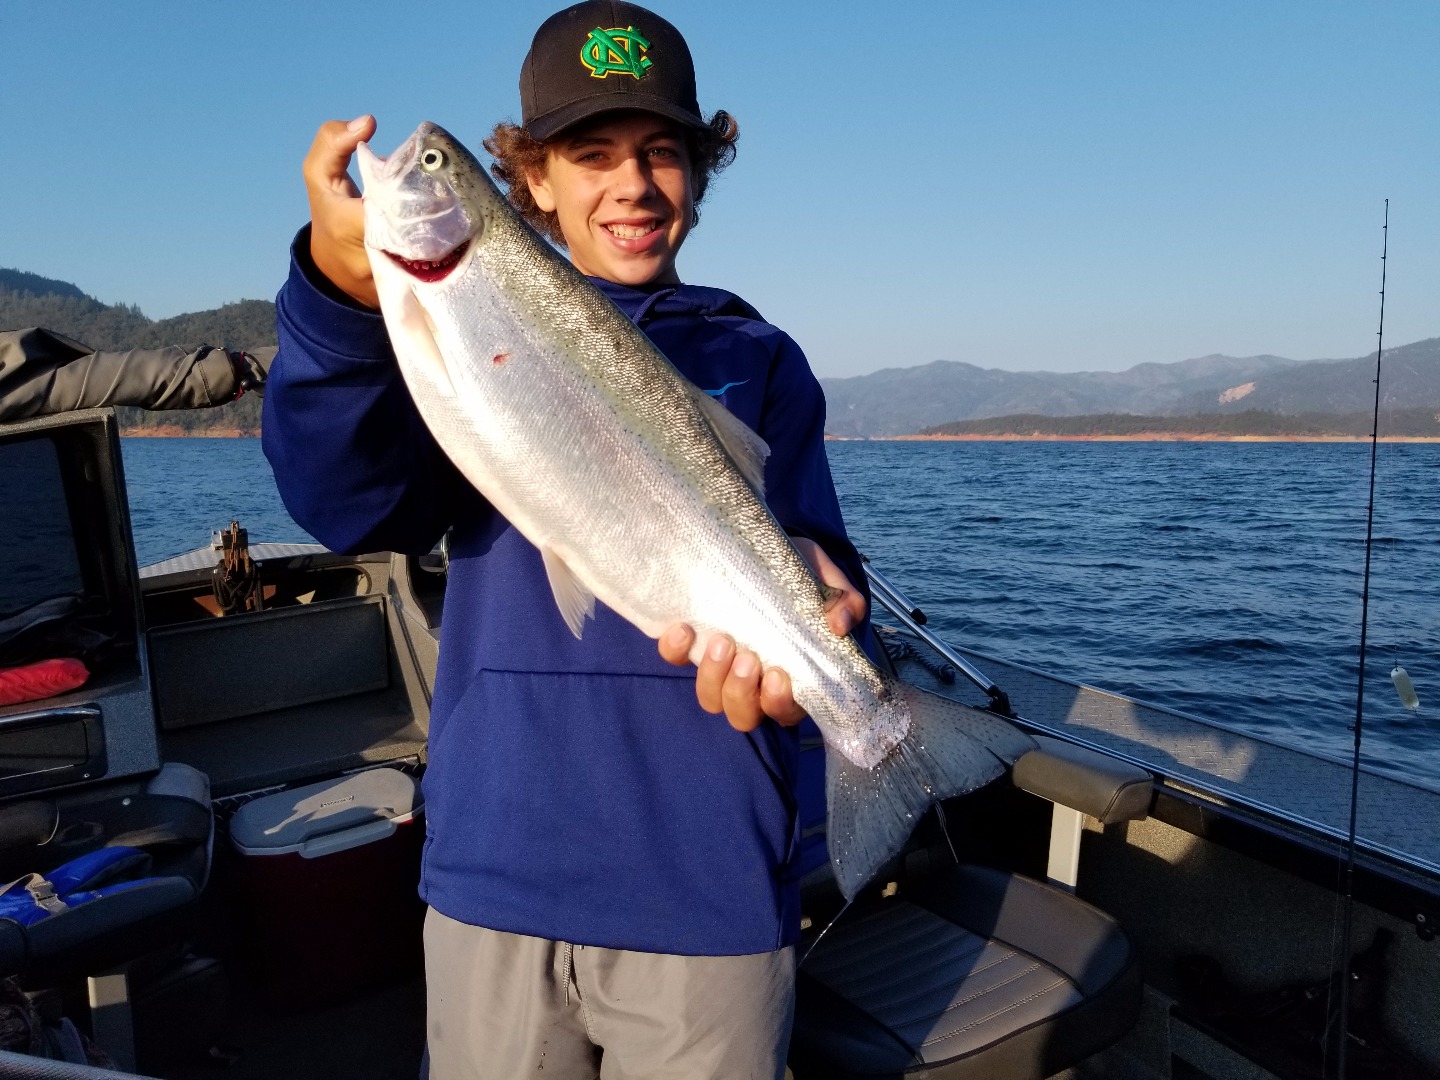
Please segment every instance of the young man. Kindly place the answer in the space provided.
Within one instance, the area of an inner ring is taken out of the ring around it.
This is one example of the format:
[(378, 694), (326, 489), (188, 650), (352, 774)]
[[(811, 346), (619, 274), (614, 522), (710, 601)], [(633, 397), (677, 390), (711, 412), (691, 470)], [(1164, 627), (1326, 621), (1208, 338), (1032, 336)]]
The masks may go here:
[[(799, 720), (787, 677), (719, 638), (695, 672), (687, 663), (692, 631), (673, 626), (656, 645), (602, 606), (577, 642), (556, 609), (538, 552), (462, 480), (426, 431), (400, 378), (376, 304), (349, 157), (375, 126), (368, 117), (323, 125), (304, 165), (313, 222), (295, 241), (291, 277), (276, 299), (281, 349), (267, 383), (263, 442), (287, 506), (297, 521), (333, 549), (425, 552), (452, 528), (445, 619), (430, 730), (422, 891), (431, 908), (426, 927), (429, 1054), (435, 1080), (519, 1077), (781, 1077), (790, 1021), (799, 877), (813, 866), (797, 796)], [(677, 30), (648, 10), (623, 3), (592, 0), (554, 15), (538, 30), (521, 72), (522, 126), (500, 124), (489, 143), (514, 204), (651, 337), (683, 374), (724, 403), (770, 443), (766, 501), (824, 581), (841, 592), (829, 613), (833, 632), (867, 631), (860, 561), (846, 538), (823, 448), (824, 398), (798, 346), (732, 293), (682, 284), (675, 264), (708, 181), (733, 153), (734, 121), (700, 117), (689, 51)]]

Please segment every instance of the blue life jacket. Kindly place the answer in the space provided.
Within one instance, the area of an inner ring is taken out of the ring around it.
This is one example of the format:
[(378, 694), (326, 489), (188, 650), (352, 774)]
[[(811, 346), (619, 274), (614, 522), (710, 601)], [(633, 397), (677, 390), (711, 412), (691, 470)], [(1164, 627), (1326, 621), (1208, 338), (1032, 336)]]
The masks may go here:
[(25, 927), (97, 899), (146, 884), (152, 861), (149, 854), (136, 848), (118, 845), (100, 849), (69, 861), (43, 875), (34, 873), (0, 887), (0, 919), (10, 919)]

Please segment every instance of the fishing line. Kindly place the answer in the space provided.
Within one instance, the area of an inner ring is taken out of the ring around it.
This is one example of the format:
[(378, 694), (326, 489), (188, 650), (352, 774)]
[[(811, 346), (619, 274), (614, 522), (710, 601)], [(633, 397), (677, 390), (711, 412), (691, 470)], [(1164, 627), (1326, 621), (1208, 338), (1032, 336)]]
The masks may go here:
[(820, 942), (846, 912), (853, 902), (854, 897), (846, 900), (842, 907), (820, 932), (801, 957), (796, 966), (797, 970), (803, 965)]
[[(1395, 594), (1386, 592), (1383, 583), (1403, 580), (1403, 556), (1398, 550), (1401, 539), (1397, 523), (1392, 521), (1388, 535), (1376, 540), (1374, 576), (1382, 585), (1376, 598), (1377, 616), (1382, 625), (1386, 622), (1386, 615), (1400, 615)], [(1413, 362), (1409, 363), (1392, 356), (1387, 371), (1390, 390), (1389, 404), (1382, 404), (1388, 434), (1392, 439), (1402, 440), (1415, 429), (1409, 426), (1414, 420), (1404, 404), (1406, 400), (1402, 386), (1404, 373), (1416, 378), (1420, 375)], [(1412, 712), (1418, 711), (1420, 704), (1412, 678), (1402, 663), (1401, 641), (1392, 623), (1391, 632), (1382, 643), (1381, 653), (1388, 651), (1391, 661), (1389, 677), (1402, 708)]]
[(950, 833), (942, 802), (935, 802), (934, 807), (939, 825), (953, 859), (958, 866), (960, 862), (958, 853)]
[[(797, 969), (804, 964), (821, 940), (846, 912), (853, 902), (853, 897), (845, 903), (820, 932), (797, 963)], [(937, 802), (932, 805), (936, 813), (938, 823), (954, 861), (958, 865), (960, 861), (957, 850), (949, 831), (942, 803)]]
[(1340, 1027), (1337, 1054), (1337, 1079), (1344, 1080), (1346, 1073), (1351, 974), (1350, 970), (1354, 911), (1353, 892), (1357, 826), (1359, 774), (1361, 755), (1368, 615), (1378, 437), (1381, 362), (1383, 354), (1383, 324), (1388, 248), (1388, 199), (1386, 199), (1382, 232), (1382, 273), (1372, 429), (1364, 571), (1362, 581), (1362, 602), (1352, 763), (1349, 820), (1344, 862), (1345, 899), (1341, 958), (1339, 1020)]

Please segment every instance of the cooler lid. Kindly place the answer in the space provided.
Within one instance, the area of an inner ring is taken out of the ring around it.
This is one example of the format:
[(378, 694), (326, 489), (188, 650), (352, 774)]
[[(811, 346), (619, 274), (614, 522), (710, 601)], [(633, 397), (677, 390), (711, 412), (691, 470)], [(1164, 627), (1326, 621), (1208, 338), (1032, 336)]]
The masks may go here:
[(310, 841), (378, 822), (397, 824), (410, 820), (420, 807), (418, 785), (412, 777), (396, 769), (377, 768), (255, 799), (239, 808), (229, 825), (233, 844), (247, 854), (270, 855), (299, 850)]

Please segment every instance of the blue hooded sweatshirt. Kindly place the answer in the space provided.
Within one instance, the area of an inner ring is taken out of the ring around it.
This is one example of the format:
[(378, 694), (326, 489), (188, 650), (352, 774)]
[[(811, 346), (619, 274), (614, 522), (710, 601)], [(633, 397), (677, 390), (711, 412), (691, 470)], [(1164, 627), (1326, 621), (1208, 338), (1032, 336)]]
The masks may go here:
[[(823, 846), (801, 840), (824, 816), (820, 754), (806, 754), (803, 808), (797, 795), (802, 732), (767, 721), (748, 735), (698, 708), (692, 667), (667, 665), (649, 639), (602, 604), (578, 641), (558, 613), (538, 551), (464, 480), (430, 436), (403, 383), (380, 315), (348, 303), (312, 265), (307, 229), (294, 244), (290, 277), (276, 299), (280, 351), (271, 369), (264, 399), (263, 445), (287, 508), (298, 523), (332, 550), (425, 553), (453, 526), (444, 620), (424, 782), (427, 834), (420, 891), (429, 904), (452, 919), (493, 929), (604, 947), (695, 955), (741, 955), (782, 948), (798, 938), (798, 878), (824, 859)], [(816, 540), (862, 589), (864, 573), (843, 525), (823, 445), (824, 396), (799, 347), (736, 295), (686, 284), (639, 289), (591, 280), (643, 329), (680, 371), (756, 430), (772, 449), (766, 467), (767, 503), (789, 533)]]

